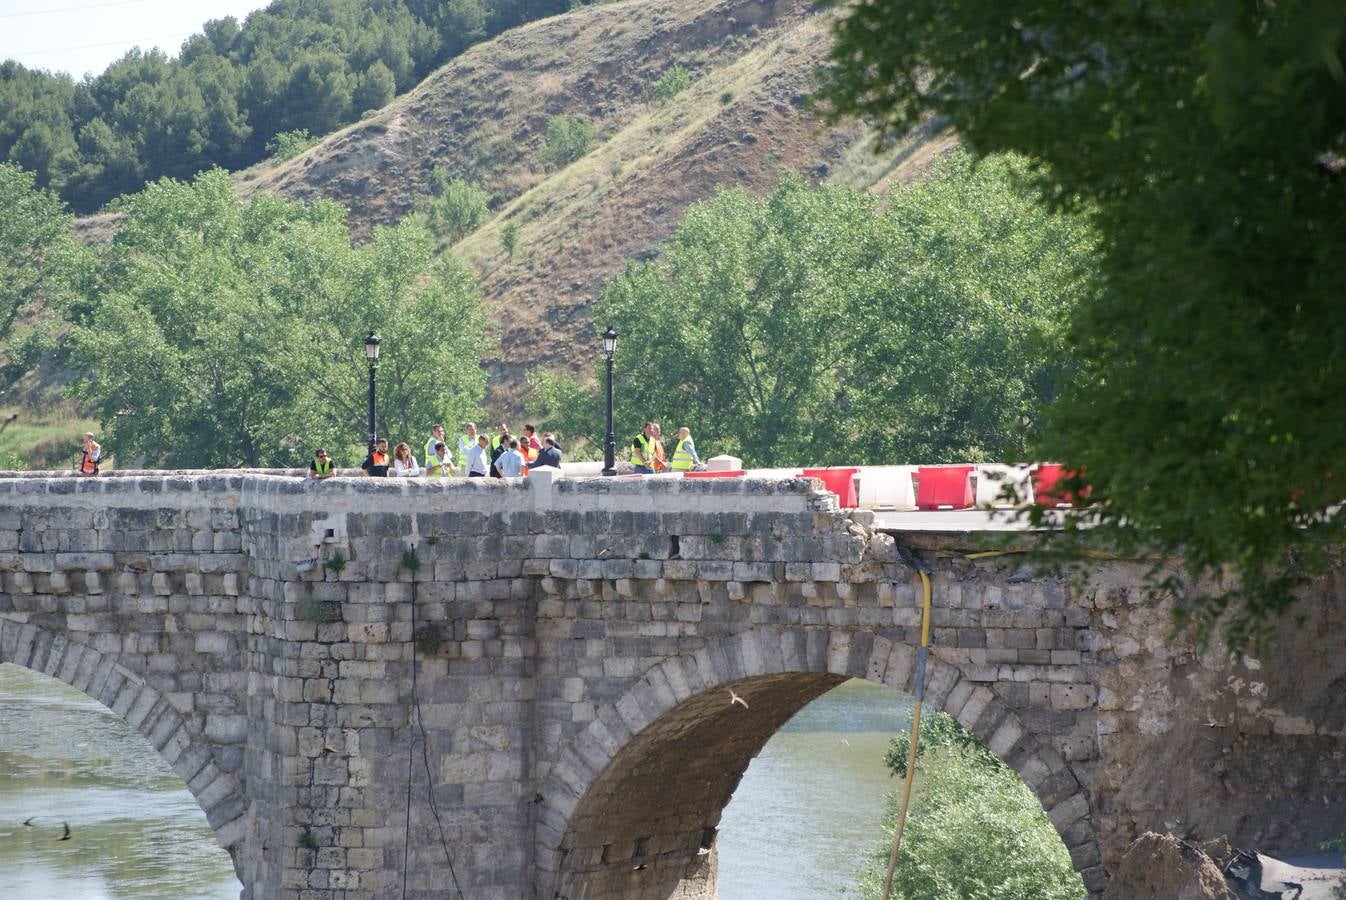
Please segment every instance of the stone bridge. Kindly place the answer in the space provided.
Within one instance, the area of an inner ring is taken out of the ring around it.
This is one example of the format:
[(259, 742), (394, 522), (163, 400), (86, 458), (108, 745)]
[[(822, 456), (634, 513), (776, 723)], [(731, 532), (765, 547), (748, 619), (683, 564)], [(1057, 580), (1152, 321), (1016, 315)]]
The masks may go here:
[(1016, 555), (980, 555), (977, 535), (944, 530), (885, 534), (868, 511), (844, 511), (812, 480), (565, 479), (541, 473), (523, 481), (335, 479), (316, 483), (273, 474), (215, 472), (96, 478), (0, 476), (0, 659), (57, 677), (101, 701), (137, 729), (183, 779), (234, 862), (247, 898), (361, 898), (415, 896), (483, 898), (713, 898), (717, 821), (751, 758), (793, 712), (849, 677), (912, 693), (921, 604), (909, 553), (934, 568), (934, 627), (925, 698), (979, 734), (1034, 790), (1095, 896), (1130, 839), (1147, 828), (1300, 849), (1346, 828), (1346, 666), (1340, 610), (1346, 576), (1338, 570), (1298, 606), (1309, 623), (1254, 660), (1169, 641), (1167, 609), (1144, 596), (1136, 563), (1103, 561), (1081, 582), (1032, 572)]

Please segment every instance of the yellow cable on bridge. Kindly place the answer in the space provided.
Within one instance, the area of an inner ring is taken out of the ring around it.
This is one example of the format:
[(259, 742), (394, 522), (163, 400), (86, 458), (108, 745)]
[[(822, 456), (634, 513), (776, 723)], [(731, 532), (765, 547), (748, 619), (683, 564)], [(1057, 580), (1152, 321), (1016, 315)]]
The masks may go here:
[(898, 817), (884, 884), (883, 900), (890, 900), (892, 884), (903, 832), (909, 806), (917, 758), (922, 706), (925, 689), (925, 675), (929, 641), (932, 591), (930, 579), (927, 573), (918, 569), (922, 583), (924, 595), (920, 646), (918, 652), (915, 682), (915, 702), (912, 715), (912, 730), (907, 765)]

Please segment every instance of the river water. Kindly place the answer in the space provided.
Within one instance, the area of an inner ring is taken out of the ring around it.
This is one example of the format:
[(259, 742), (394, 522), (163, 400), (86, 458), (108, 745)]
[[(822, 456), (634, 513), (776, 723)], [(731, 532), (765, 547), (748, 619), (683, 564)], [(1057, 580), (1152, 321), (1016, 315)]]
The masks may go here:
[[(137, 732), (90, 698), (54, 680), (10, 665), (0, 665), (0, 899), (18, 900), (236, 900), (240, 889), (227, 854), (217, 846), (201, 811), (182, 783)], [(861, 682), (848, 682), (810, 704), (773, 737), (750, 766), (721, 820), (719, 894), (721, 900), (802, 900), (843, 896), (878, 838), (884, 792), (894, 786), (881, 761), (890, 734), (907, 726), (908, 703), (890, 691)], [(63, 822), (70, 823), (71, 840), (61, 841)]]

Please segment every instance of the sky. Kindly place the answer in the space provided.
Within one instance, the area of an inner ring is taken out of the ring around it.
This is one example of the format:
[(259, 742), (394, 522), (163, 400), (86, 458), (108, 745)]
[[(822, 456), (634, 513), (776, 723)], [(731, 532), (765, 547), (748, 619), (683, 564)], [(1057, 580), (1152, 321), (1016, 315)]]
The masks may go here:
[(87, 73), (97, 75), (136, 45), (143, 50), (158, 46), (171, 57), (176, 56), (184, 39), (200, 31), (206, 21), (232, 15), (241, 22), (249, 12), (266, 7), (270, 0), (0, 0), (0, 60), (13, 59), (30, 68), (69, 72), (77, 81)]

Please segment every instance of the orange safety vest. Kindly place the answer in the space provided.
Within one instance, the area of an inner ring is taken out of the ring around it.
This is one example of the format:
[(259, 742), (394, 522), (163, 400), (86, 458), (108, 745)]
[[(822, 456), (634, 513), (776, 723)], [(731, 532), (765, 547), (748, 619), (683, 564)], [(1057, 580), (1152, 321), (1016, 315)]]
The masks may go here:
[(83, 455), (79, 468), (80, 474), (90, 475), (95, 474), (98, 469), (98, 463), (92, 454), (86, 449), (82, 451)]

